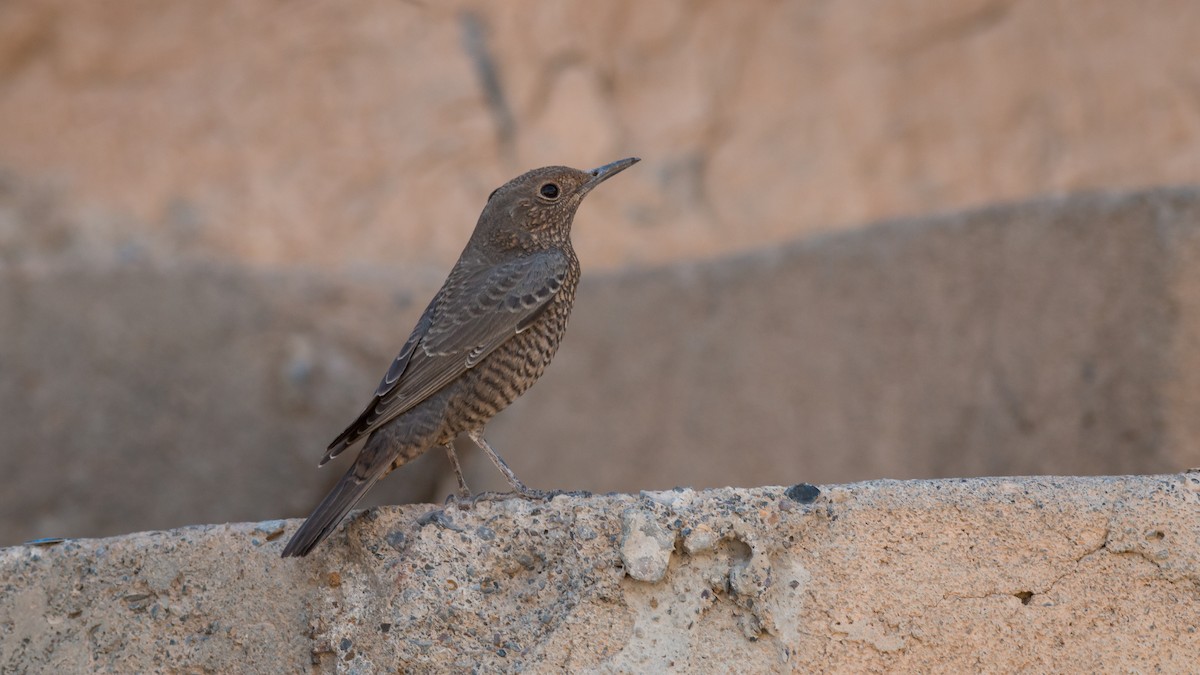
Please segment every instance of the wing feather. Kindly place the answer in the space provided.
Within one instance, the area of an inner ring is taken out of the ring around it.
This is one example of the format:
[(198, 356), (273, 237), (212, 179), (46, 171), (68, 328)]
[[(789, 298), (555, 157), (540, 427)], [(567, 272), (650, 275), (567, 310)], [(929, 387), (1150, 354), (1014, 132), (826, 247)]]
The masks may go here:
[(331, 443), (322, 464), (361, 438), (428, 398), (482, 360), (499, 346), (532, 323), (564, 285), (570, 262), (565, 252), (551, 250), (531, 254), (498, 264), (470, 269), (465, 266), (457, 267), (420, 319), (412, 334), (382, 380), (371, 403), (356, 420)]

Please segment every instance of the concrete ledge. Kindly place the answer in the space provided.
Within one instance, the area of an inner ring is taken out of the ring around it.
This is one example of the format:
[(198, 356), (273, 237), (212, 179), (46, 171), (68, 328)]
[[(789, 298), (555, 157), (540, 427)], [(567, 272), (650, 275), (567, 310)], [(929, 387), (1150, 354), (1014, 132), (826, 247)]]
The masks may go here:
[(467, 511), (421, 505), (364, 511), (307, 560), (281, 560), (277, 554), (297, 521), (211, 526), (2, 549), (0, 561), (0, 672), (155, 671), (363, 672), (483, 670), (645, 672), (673, 668), (697, 671), (736, 662), (742, 670), (1074, 671), (1188, 670), (1200, 651), (1200, 472), (1155, 476), (885, 481), (820, 487), (726, 489), (586, 497), (561, 496), (548, 503), (484, 501)]

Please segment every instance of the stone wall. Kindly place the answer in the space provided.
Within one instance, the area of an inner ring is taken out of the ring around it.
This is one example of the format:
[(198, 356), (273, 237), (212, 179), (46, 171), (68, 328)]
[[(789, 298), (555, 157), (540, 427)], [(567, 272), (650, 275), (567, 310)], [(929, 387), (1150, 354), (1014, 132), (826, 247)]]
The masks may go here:
[[(541, 382), (489, 426), (489, 437), (523, 479), (536, 487), (606, 491), (984, 475), (1156, 473), (1200, 466), (1200, 363), (1200, 193), (1181, 188), (1122, 195), (1081, 195), (878, 226), (737, 256), (624, 273), (586, 275), (565, 345)], [(442, 275), (320, 274), (195, 263), (167, 266), (136, 259), (111, 265), (10, 268), (0, 289), (0, 316), (12, 321), (0, 335), (0, 438), (8, 468), (0, 474), (0, 543), (12, 544), (41, 536), (94, 536), (183, 525), (305, 515), (343, 470), (353, 452), (321, 471), (314, 468), (324, 446), (362, 407)], [(432, 453), (377, 485), (367, 503), (437, 502), (454, 490), (441, 453)], [(462, 449), (470, 484), (477, 489), (503, 489), (503, 479), (467, 442)]]
[[(589, 269), (710, 256), (896, 216), (919, 215), (1067, 191), (1169, 185), (1200, 180), (1200, 62), (1193, 46), (1200, 5), (1184, 0), (1154, 2), (1153, 11), (1127, 2), (971, 0), (894, 3), (810, 2), (456, 2), (216, 0), (111, 1), (11, 0), (0, 6), (0, 167), (57, 191), (79, 211), (81, 228), (46, 244), (55, 250), (86, 248), (171, 255), (201, 254), (259, 264), (446, 266), (456, 257), (490, 189), (532, 166), (561, 163), (587, 167), (636, 153), (645, 163), (588, 200), (576, 236)], [(0, 226), (0, 251), (23, 250), (24, 233)]]
[[(857, 3), (484, 3), (14, 0), (0, 4), (0, 503), (0, 544), (305, 514), (342, 468), (314, 469), (323, 444), (356, 413), (465, 241), (488, 190), (533, 165), (589, 166), (636, 153), (645, 161), (588, 200), (574, 236), (587, 272), (569, 338), (546, 379), (493, 424), (489, 437), (531, 485), (600, 491), (999, 474), (1169, 473), (1200, 465), (1200, 192), (1148, 187), (1200, 182), (1200, 60), (1194, 59), (1197, 3), (966, 1), (877, 6)], [(990, 480), (829, 487), (810, 505), (772, 488), (490, 504), (439, 516), (424, 506), (370, 512), (305, 563), (279, 562), (282, 520), (6, 549), (0, 555), (0, 670), (302, 669), (481, 664), (498, 668), (663, 669), (737, 659), (763, 669), (1184, 670), (1196, 654), (1196, 481), (1191, 473), (1149, 478)], [(436, 452), (377, 486), (368, 503), (440, 500), (451, 487)], [(468, 450), (465, 467), (475, 488), (499, 487), (495, 473)]]
[(734, 664), (746, 672), (1084, 672), (1192, 670), (1200, 642), (1200, 473), (1140, 477), (986, 479), (668, 492), (594, 497), (560, 496), (545, 504), (518, 500), (482, 502), (469, 511), (422, 506), (365, 511), (306, 559), (280, 559), (279, 552), (298, 520), (211, 526), (0, 549), (0, 669), (6, 672), (459, 672), (476, 668), (490, 672), (704, 672)]

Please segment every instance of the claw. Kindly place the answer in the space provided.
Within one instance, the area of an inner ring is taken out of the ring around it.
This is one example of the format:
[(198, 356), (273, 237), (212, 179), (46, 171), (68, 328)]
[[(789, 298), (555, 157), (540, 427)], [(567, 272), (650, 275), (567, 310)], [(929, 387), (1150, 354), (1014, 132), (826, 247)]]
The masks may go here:
[(548, 501), (562, 492), (556, 491), (545, 491), (528, 488), (523, 490), (518, 490), (502, 492), (485, 492), (474, 495), (471, 500), (471, 504), (474, 505), (482, 501), (498, 501), (507, 500), (515, 497), (520, 499), (524, 499), (530, 501)]
[(470, 490), (463, 488), (454, 493), (449, 493), (444, 500), (444, 506), (455, 506), (460, 510), (469, 510), (474, 504), (478, 496), (472, 494)]
[(515, 494), (520, 498), (532, 501), (549, 501), (558, 493), (554, 491), (545, 491), (526, 487), (522, 490), (519, 490), (509, 494)]

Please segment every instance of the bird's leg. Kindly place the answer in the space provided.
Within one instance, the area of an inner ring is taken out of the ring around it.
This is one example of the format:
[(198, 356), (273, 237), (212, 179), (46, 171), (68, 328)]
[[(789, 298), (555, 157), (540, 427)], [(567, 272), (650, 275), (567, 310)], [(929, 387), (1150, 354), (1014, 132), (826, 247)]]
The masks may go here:
[(484, 451), (495, 465), (504, 475), (516, 493), (526, 499), (540, 500), (546, 498), (548, 494), (538, 490), (529, 488), (521, 481), (517, 477), (507, 464), (485, 440), (482, 428), (468, 431), (468, 435), (477, 446)]
[(456, 501), (466, 504), (471, 500), (472, 494), (465, 481), (462, 470), (452, 443), (448, 443), (443, 446), (456, 477), (459, 487), (457, 494), (453, 496)]

